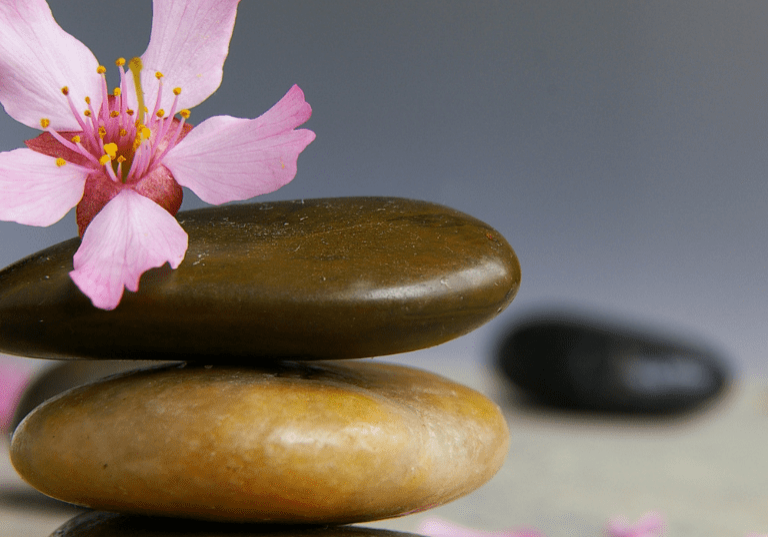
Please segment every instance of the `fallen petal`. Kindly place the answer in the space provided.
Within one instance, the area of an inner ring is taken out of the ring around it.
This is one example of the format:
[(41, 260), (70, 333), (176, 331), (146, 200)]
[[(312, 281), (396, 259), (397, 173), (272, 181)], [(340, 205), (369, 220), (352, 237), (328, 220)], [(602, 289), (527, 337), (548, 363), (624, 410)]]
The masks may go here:
[(84, 107), (84, 97), (90, 96), (96, 111), (101, 104), (101, 77), (97, 73), (98, 61), (85, 45), (62, 29), (56, 22), (45, 0), (5, 0), (0, 3), (0, 97), (0, 101), (8, 114), (16, 120), (32, 128), (40, 129), (40, 120), (45, 117), (51, 121), (51, 128), (58, 130), (78, 130), (79, 126), (68, 105), (66, 98), (60, 90), (66, 85), (74, 102)]
[(164, 88), (161, 107), (169, 111), (174, 97), (172, 89), (178, 87), (182, 88), (177, 109), (191, 108), (202, 102), (218, 88), (222, 80), (223, 66), (227, 55), (235, 21), (238, 0), (189, 0), (184, 2), (178, 1), (153, 1), (153, 16), (150, 42), (143, 56), (142, 86), (146, 95), (154, 97), (157, 93), (159, 82), (155, 76), (156, 72), (162, 72)]
[(543, 537), (543, 535), (537, 531), (533, 530), (513, 530), (490, 532), (472, 529), (457, 525), (440, 518), (434, 517), (423, 520), (419, 527), (418, 533), (427, 535), (429, 537)]
[(194, 128), (179, 144), (169, 151), (162, 163), (171, 171), (177, 183), (191, 189), (205, 202), (215, 204), (247, 199), (276, 190), (291, 181), (296, 175), (298, 155), (316, 137), (312, 131), (304, 129), (294, 130), (311, 116), (311, 109), (299, 87), (294, 85), (285, 96), (267, 112), (256, 119), (243, 119), (226, 116), (212, 117)]
[(47, 226), (58, 221), (79, 202), (83, 195), (84, 187), (89, 170), (76, 164), (70, 163), (58, 166), (55, 158), (27, 149), (18, 149), (0, 154), (0, 220), (13, 221), (26, 225)]
[(634, 526), (624, 517), (617, 517), (609, 520), (606, 526), (606, 533), (607, 537), (660, 537), (664, 529), (664, 519), (659, 513), (653, 512), (649, 512), (642, 516)]
[(187, 248), (188, 237), (174, 217), (154, 202), (129, 189), (125, 189), (111, 200), (93, 219), (86, 230), (80, 247), (74, 256), (74, 269), (69, 275), (84, 294), (90, 298), (94, 306), (108, 310), (114, 309), (120, 302), (124, 287), (131, 291), (137, 291), (141, 275), (150, 268), (159, 267), (167, 262), (176, 269), (183, 259)]

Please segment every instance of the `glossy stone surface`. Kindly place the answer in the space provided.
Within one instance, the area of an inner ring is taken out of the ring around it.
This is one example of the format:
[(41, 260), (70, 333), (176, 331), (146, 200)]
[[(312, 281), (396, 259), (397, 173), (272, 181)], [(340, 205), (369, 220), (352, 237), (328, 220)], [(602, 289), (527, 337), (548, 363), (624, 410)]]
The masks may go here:
[(143, 367), (156, 366), (159, 362), (143, 361), (118, 361), (70, 360), (68, 361), (52, 361), (32, 378), (19, 399), (7, 429), (0, 426), (0, 433), (10, 435), (27, 414), (47, 400), (63, 392), (78, 386), (95, 381), (108, 376)]
[(499, 408), (481, 394), (436, 375), (419, 370), (371, 361), (287, 362), (264, 369), (227, 366), (175, 366), (127, 374), (72, 390), (38, 407), (19, 425), (12, 439), (11, 462), (22, 477), (41, 492), (64, 501), (101, 510), (231, 521), (265, 521), (289, 523), (350, 523), (398, 516), (440, 505), (470, 492), (491, 478), (502, 465), (508, 448), (508, 429)]
[(724, 360), (719, 354), (701, 344), (615, 323), (571, 314), (554, 313), (540, 315), (523, 322), (510, 331), (499, 350), (498, 363), (503, 372), (532, 402), (566, 409), (637, 414), (653, 414), (676, 413), (696, 409), (722, 395), (729, 384), (730, 375)]
[(511, 302), (520, 284), (520, 266), (512, 248), (496, 230), (470, 216), (436, 204), (395, 198), (338, 198), (219, 207), (179, 213), (178, 219), (189, 235), (189, 248), (179, 269), (160, 268), (144, 274), (137, 294), (127, 292), (118, 308), (110, 313), (95, 309), (68, 278), (79, 239), (61, 243), (0, 271), (0, 352), (40, 358), (182, 359), (215, 362), (244, 359), (252, 363), (266, 358), (323, 359), (368, 357), (403, 352), (435, 345), (469, 332), (494, 317)]
[(279, 526), (259, 524), (227, 524), (168, 518), (134, 516), (94, 511), (82, 514), (69, 521), (56, 530), (50, 537), (240, 537), (417, 537), (413, 534), (356, 526)]

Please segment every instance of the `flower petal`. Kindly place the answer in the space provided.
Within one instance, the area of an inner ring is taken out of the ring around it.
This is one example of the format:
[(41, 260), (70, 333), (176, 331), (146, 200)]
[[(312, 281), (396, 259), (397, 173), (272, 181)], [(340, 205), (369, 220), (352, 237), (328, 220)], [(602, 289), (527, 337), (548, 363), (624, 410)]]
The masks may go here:
[(68, 163), (58, 167), (55, 158), (27, 149), (18, 149), (0, 154), (0, 220), (13, 221), (26, 225), (47, 226), (58, 221), (79, 202), (82, 197), (87, 176), (90, 170), (76, 164)]
[(30, 370), (18, 366), (11, 362), (0, 361), (0, 431), (6, 433), (12, 424), (15, 411), (24, 390), (29, 383), (32, 376)]
[(129, 189), (125, 189), (110, 201), (92, 221), (86, 230), (80, 247), (73, 257), (74, 269), (69, 275), (84, 294), (90, 298), (94, 306), (111, 311), (119, 304), (124, 288), (137, 292), (141, 275), (150, 268), (159, 267), (167, 262), (176, 269), (183, 259), (188, 245), (188, 237), (175, 218), (154, 202)]
[(178, 183), (191, 189), (205, 202), (215, 204), (246, 199), (273, 191), (288, 183), (295, 177), (298, 156), (316, 136), (312, 131), (304, 129), (294, 130), (311, 116), (311, 107), (305, 102), (303, 93), (298, 86), (294, 86), (281, 100), (263, 115), (255, 119), (242, 119), (225, 116), (217, 116), (209, 119), (194, 128), (177, 146), (170, 150), (163, 161)]
[(56, 22), (45, 0), (3, 0), (0, 4), (0, 101), (8, 114), (16, 120), (30, 127), (39, 129), (41, 118), (50, 119), (52, 128), (59, 130), (78, 130), (78, 124), (71, 112), (65, 96), (60, 91), (66, 85), (75, 104), (85, 110), (84, 100), (87, 94), (92, 98), (94, 109), (98, 110), (101, 102), (101, 77), (97, 73), (98, 61), (85, 45), (62, 29)]
[(473, 529), (458, 525), (438, 517), (431, 517), (422, 521), (417, 532), (432, 537), (543, 537), (542, 534), (534, 530), (507, 530), (491, 532)]
[(159, 83), (155, 76), (156, 72), (162, 72), (164, 88), (161, 107), (168, 111), (174, 98), (172, 90), (177, 87), (182, 88), (177, 109), (191, 108), (202, 102), (218, 88), (222, 79), (223, 65), (227, 55), (235, 21), (238, 0), (154, 0), (153, 5), (153, 17), (150, 41), (147, 49), (141, 58), (143, 63), (142, 84), (150, 111), (155, 103)]

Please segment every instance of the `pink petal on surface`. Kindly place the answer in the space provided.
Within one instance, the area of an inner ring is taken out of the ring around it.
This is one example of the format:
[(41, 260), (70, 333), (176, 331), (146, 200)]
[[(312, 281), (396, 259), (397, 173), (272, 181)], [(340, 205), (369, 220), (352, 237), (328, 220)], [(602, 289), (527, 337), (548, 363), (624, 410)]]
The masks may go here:
[(79, 202), (83, 195), (84, 187), (89, 169), (70, 162), (58, 167), (55, 158), (38, 153), (30, 149), (19, 149), (8, 152), (0, 153), (0, 220), (13, 221), (26, 225), (47, 226), (58, 221)]
[(304, 129), (293, 130), (311, 117), (311, 107), (305, 102), (303, 93), (298, 86), (293, 86), (281, 100), (263, 115), (255, 119), (241, 119), (228, 116), (218, 116), (208, 119), (197, 126), (175, 147), (169, 151), (163, 162), (180, 185), (188, 187), (207, 203), (216, 204), (245, 199), (274, 191), (291, 181), (296, 175), (298, 156), (316, 136), (312, 131)]
[(179, 86), (182, 90), (177, 109), (191, 108), (202, 102), (218, 88), (222, 80), (223, 66), (228, 53), (239, 0), (154, 0), (153, 5), (153, 17), (150, 41), (147, 49), (141, 58), (143, 63), (142, 84), (150, 111), (154, 105), (159, 83), (155, 76), (156, 71), (163, 74), (163, 88), (162, 107), (168, 112), (173, 101), (173, 89)]
[(69, 107), (66, 98), (60, 90), (66, 85), (74, 102), (85, 109), (84, 98), (90, 96), (96, 111), (101, 104), (101, 77), (97, 73), (98, 61), (85, 45), (62, 29), (56, 22), (45, 0), (3, 0), (0, 4), (0, 101), (8, 114), (16, 120), (32, 128), (40, 129), (40, 119), (45, 118), (50, 119), (52, 128), (59, 130), (79, 130), (78, 124)]
[(542, 537), (544, 535), (534, 530), (511, 530), (490, 532), (472, 529), (457, 525), (440, 518), (434, 517), (423, 520), (417, 531), (429, 537)]
[(649, 512), (642, 516), (634, 526), (624, 517), (617, 517), (608, 521), (606, 528), (606, 537), (659, 537), (663, 534), (664, 526), (664, 519), (659, 513), (653, 512)]
[(125, 189), (111, 200), (91, 222), (84, 235), (80, 247), (74, 256), (74, 269), (69, 275), (84, 294), (90, 298), (94, 306), (108, 310), (114, 309), (120, 302), (124, 287), (131, 291), (137, 291), (141, 275), (150, 268), (160, 267), (167, 262), (176, 269), (183, 259), (188, 245), (188, 237), (175, 218), (154, 202), (129, 189)]

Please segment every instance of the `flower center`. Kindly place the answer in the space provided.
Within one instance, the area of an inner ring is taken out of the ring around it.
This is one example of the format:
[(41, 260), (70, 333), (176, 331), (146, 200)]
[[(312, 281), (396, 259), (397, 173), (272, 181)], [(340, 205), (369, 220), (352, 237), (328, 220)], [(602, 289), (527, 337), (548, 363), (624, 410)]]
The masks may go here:
[[(90, 97), (86, 97), (87, 108), (81, 114), (70, 97), (68, 86), (60, 89), (66, 98), (70, 109), (80, 127), (80, 132), (68, 139), (50, 127), (50, 120), (43, 118), (40, 123), (42, 128), (49, 133), (61, 144), (85, 157), (94, 168), (103, 168), (108, 177), (118, 183), (133, 184), (152, 171), (170, 149), (178, 142), (186, 120), (190, 114), (188, 110), (178, 110), (181, 120), (174, 120), (181, 88), (172, 89), (175, 96), (169, 115), (160, 107), (163, 90), (163, 75), (159, 71), (155, 75), (160, 82), (152, 113), (145, 107), (145, 96), (141, 85), (140, 74), (143, 67), (140, 58), (133, 58), (129, 63), (135, 89), (138, 110), (134, 111), (129, 106), (126, 89), (129, 79), (124, 68), (127, 60), (120, 58), (115, 62), (120, 72), (120, 86), (115, 88), (112, 94), (108, 93), (105, 66), (99, 66), (96, 72), (102, 76), (102, 103), (98, 110), (93, 109)], [(57, 165), (62, 166), (67, 162), (58, 158)]]

